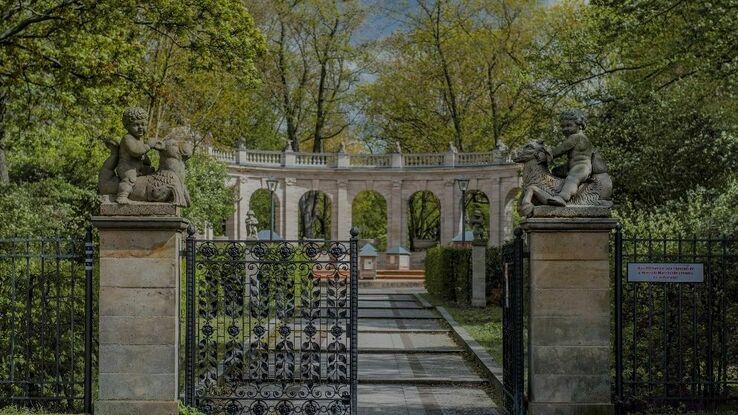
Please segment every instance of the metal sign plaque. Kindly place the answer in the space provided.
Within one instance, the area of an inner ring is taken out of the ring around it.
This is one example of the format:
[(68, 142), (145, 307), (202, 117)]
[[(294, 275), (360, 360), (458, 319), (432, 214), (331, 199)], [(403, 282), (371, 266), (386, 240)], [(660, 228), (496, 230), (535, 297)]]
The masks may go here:
[(678, 283), (700, 283), (704, 282), (704, 267), (702, 263), (628, 263), (628, 282), (645, 282)]

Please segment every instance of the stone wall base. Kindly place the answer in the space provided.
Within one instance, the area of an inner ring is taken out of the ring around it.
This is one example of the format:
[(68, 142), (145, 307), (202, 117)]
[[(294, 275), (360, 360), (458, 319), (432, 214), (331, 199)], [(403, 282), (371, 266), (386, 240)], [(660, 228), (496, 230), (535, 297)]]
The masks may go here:
[(95, 414), (100, 413), (110, 415), (178, 415), (178, 401), (127, 401), (105, 400), (96, 401), (95, 408)]

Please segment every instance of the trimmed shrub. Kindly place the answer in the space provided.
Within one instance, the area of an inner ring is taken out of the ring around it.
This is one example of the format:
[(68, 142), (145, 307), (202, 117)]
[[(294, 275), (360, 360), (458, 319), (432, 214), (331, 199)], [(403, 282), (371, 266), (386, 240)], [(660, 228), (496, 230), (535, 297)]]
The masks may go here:
[[(472, 274), (471, 257), (471, 249), (441, 246), (437, 246), (426, 251), (425, 268), (425, 286), (428, 293), (439, 298), (465, 305), (470, 303), (471, 295), (471, 278)], [(489, 304), (500, 305), (504, 287), (504, 279), (503, 252), (511, 248), (513, 243), (509, 242), (499, 247), (488, 247), (486, 254), (486, 293)]]
[(467, 248), (445, 247), (439, 246), (426, 250), (425, 269), (425, 285), (428, 293), (437, 297), (462, 304), (468, 304), (471, 296), (471, 250)]
[(488, 247), (486, 254), (486, 293), (489, 305), (501, 305), (501, 301), (504, 294), (504, 266), (503, 253), (512, 249), (512, 240), (498, 247)]

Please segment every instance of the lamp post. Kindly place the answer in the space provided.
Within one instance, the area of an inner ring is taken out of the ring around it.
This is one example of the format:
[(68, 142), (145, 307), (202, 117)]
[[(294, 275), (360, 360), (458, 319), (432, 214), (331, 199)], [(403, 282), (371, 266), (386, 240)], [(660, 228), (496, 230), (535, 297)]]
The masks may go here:
[(466, 191), (468, 190), (469, 180), (468, 178), (461, 178), (456, 179), (457, 186), (461, 192), (461, 206), (462, 218), (461, 229), (462, 243), (466, 242), (465, 236), (466, 218), (465, 205), (465, 201)]
[(275, 214), (274, 197), (278, 184), (277, 179), (273, 177), (269, 177), (266, 181), (267, 182), (267, 186), (270, 191), (270, 233), (269, 238), (271, 242), (273, 239), (274, 230)]

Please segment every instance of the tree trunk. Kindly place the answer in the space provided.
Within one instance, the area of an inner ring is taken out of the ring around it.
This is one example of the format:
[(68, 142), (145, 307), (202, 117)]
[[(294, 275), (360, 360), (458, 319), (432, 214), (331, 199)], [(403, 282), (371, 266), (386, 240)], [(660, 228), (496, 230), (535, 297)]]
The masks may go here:
[(327, 70), (326, 68), (327, 62), (323, 61), (321, 64), (318, 91), (318, 95), (316, 105), (316, 120), (314, 134), (313, 152), (323, 152), (323, 138), (322, 134), (325, 121), (324, 103), (325, 97), (325, 79), (327, 75)]
[(284, 22), (280, 19), (279, 49), (277, 59), (278, 70), (282, 87), (282, 102), (285, 119), (287, 126), (287, 137), (293, 151), (300, 151), (300, 147), (299, 140), (297, 136), (297, 129), (292, 100), (290, 96), (289, 87), (286, 73), (287, 69), (285, 59), (285, 46), (286, 28)]
[(339, 21), (337, 17), (334, 21), (322, 56), (318, 52), (318, 60), (320, 64), (320, 71), (316, 105), (316, 120), (315, 124), (313, 152), (323, 152), (324, 148), (323, 144), (324, 138), (323, 131), (327, 115), (325, 110), (326, 98), (326, 80), (328, 75), (327, 71), (327, 67), (330, 56), (330, 52), (334, 38), (337, 32)]
[(302, 237), (308, 239), (313, 239), (315, 236), (313, 227), (313, 223), (315, 219), (314, 211), (316, 204), (316, 198), (317, 192), (313, 191), (309, 191), (302, 197), (300, 205), (300, 213), (302, 217)]
[(440, 22), (441, 20), (441, 2), (437, 2), (436, 7), (433, 33), (434, 41), (434, 45), (437, 51), (441, 66), (448, 96), (448, 105), (454, 127), (455, 145), (459, 151), (463, 151), (462, 132), (462, 120), (458, 108), (456, 92), (454, 86), (451, 76), (449, 66), (442, 47)]
[(0, 184), (9, 184), (9, 169), (6, 157), (5, 148), (5, 134), (6, 130), (5, 126), (6, 120), (7, 100), (8, 101), (6, 93), (0, 94)]
[(487, 84), (490, 103), (490, 112), (492, 120), (492, 128), (494, 143), (494, 148), (496, 148), (499, 142), (500, 130), (496, 94), (497, 89), (493, 81), (493, 65), (487, 63)]

